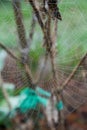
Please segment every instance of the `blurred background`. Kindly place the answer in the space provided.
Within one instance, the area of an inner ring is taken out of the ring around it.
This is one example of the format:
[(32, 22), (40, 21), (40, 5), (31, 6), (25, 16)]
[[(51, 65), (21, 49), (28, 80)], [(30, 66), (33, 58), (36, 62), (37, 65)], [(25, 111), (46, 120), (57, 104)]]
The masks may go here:
[[(59, 6), (63, 21), (58, 23), (58, 38), (56, 43), (57, 53), (56, 64), (57, 62), (57, 69), (59, 76), (59, 81), (60, 85), (66, 78), (84, 55), (87, 51), (87, 0), (59, 0)], [(21, 101), (25, 101), (25, 97), (26, 93), (32, 93), (27, 91), (28, 84), (27, 79), (25, 76), (25, 72), (23, 68), (19, 63), (14, 61), (4, 50), (0, 48), (0, 82), (1, 80), (0, 87), (0, 130), (4, 130), (5, 129), (10, 130), (13, 126), (15, 111), (18, 112), (18, 116), (15, 118), (20, 118), (22, 121), (23, 126), (23, 130), (26, 130), (24, 125), (28, 117), (25, 118), (25, 114), (29, 106), (27, 108), (27, 102), (25, 109), (23, 106), (23, 102)], [(0, 42), (15, 54), (18, 56), (20, 56), (21, 47), (20, 46), (18, 36), (17, 29), (15, 21), (13, 8), (12, 6), (12, 2), (9, 0), (0, 0)], [(87, 106), (86, 99), (84, 101), (84, 95), (84, 94), (78, 96), (79, 99), (74, 98), (74, 100), (79, 100), (79, 102), (78, 107), (74, 108), (74, 104), (74, 101), (71, 102), (71, 105), (74, 109), (72, 113), (70, 111), (65, 117), (65, 122), (66, 130), (87, 130)], [(41, 30), (38, 24), (38, 22), (36, 22), (35, 30), (33, 35), (33, 39), (31, 44), (29, 48), (30, 48), (29, 54), (30, 56), (30, 65), (33, 75), (35, 79), (38, 77), (39, 70), (41, 70), (42, 64), (43, 62), (45, 49), (42, 47), (43, 45), (42, 39), (43, 37)], [(84, 62), (80, 67), (74, 78), (70, 83), (69, 86), (74, 87), (73, 93), (76, 90), (77, 86), (80, 87), (86, 92), (85, 95), (87, 95), (87, 57)], [(25, 30), (27, 42), (29, 43), (29, 33), (32, 28), (31, 29), (32, 17), (32, 9), (27, 0), (23, 1), (21, 1), (21, 10), (23, 15), (23, 19)], [(43, 86), (42, 84), (43, 80), (50, 80), (51, 78), (49, 63), (48, 64), (41, 82), (39, 83)], [(32, 114), (29, 113), (26, 115), (30, 117), (27, 122), (30, 128), (33, 129), (32, 126), (32, 119), (31, 121)], [(17, 110), (17, 106), (23, 110), (24, 111), (21, 115), (18, 108)], [(45, 125), (43, 122), (38, 122), (43, 124), (40, 125), (44, 125), (44, 127), (40, 129), (46, 130)], [(45, 87), (49, 92), (49, 86), (47, 83)], [(64, 90), (71, 96), (70, 90)], [(10, 103), (13, 110), (9, 111), (10, 105)], [(8, 93), (8, 95), (3, 95), (3, 93), (6, 94), (5, 89)], [(36, 125), (37, 123), (37, 114), (35, 119)], [(9, 96), (9, 101), (5, 99), (5, 98)], [(16, 122), (18, 128), (18, 124), (17, 119)], [(50, 87), (51, 87), (51, 83), (50, 82)], [(78, 93), (78, 91), (75, 92)], [(22, 128), (19, 129), (22, 130)], [(9, 103), (9, 107), (8, 106)]]

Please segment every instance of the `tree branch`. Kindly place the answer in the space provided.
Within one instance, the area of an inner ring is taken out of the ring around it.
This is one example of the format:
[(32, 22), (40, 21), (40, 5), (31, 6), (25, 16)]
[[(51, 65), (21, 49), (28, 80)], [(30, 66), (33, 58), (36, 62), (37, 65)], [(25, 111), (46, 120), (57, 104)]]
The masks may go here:
[(32, 17), (31, 27), (29, 35), (29, 47), (30, 47), (33, 37), (35, 29), (36, 22), (34, 13)]
[(32, 75), (31, 70), (27, 62), (28, 60), (28, 55), (29, 49), (26, 39), (25, 30), (22, 17), (21, 9), (20, 5), (20, 1), (13, 0), (13, 7), (16, 21), (17, 29), (20, 42), (21, 48), (22, 46), (22, 53), (21, 54), (24, 61), (21, 61), (21, 62), (24, 66), (24, 67), (28, 81), (29, 81), (29, 85), (31, 85), (28, 87), (33, 87), (34, 89), (35, 85), (34, 84)]
[(3, 80), (1, 75), (1, 71), (0, 74), (0, 86), (5, 99), (9, 109), (11, 112), (12, 108), (11, 103), (10, 104), (8, 92), (6, 90), (3, 86)]
[(15, 17), (17, 28), (19, 38), (21, 46), (23, 49), (26, 48), (27, 48), (27, 42), (25, 34), (25, 30), (22, 17), (21, 8), (20, 4), (20, 0), (13, 0), (13, 6)]
[(6, 46), (3, 45), (5, 44), (0, 43), (0, 48), (1, 48), (7, 52), (11, 57), (17, 61), (19, 61), (21, 60), (17, 58)]
[(87, 55), (87, 53), (86, 53), (76, 66), (71, 73), (64, 83), (61, 88), (62, 91), (67, 84), (68, 86), (68, 84), (74, 76), (76, 73), (78, 69), (85, 59)]
[(44, 25), (42, 21), (41, 17), (38, 10), (35, 5), (33, 0), (28, 0), (33, 9), (36, 16), (38, 20), (40, 26), (43, 32), (44, 32)]

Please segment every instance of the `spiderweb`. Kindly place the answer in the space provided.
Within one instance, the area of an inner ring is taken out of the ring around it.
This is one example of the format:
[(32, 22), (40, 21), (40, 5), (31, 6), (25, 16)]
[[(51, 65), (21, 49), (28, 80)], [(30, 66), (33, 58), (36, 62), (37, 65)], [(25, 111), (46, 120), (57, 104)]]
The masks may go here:
[[(58, 40), (56, 44), (57, 52), (56, 60), (57, 68), (56, 68), (58, 84), (60, 86), (62, 86), (62, 84), (67, 78), (78, 63), (87, 51), (87, 46), (86, 29), (87, 25), (86, 8), (86, 0), (65, 0), (61, 0), (59, 6), (60, 6), (60, 10), (62, 13), (63, 21), (59, 22), (58, 29)], [(78, 69), (74, 77), (73, 78), (64, 89), (62, 92), (62, 94), (64, 101), (64, 117), (65, 117), (76, 109), (81, 105), (86, 102), (87, 98), (87, 57), (85, 60)], [(11, 2), (7, 0), (4, 2), (1, 0), (0, 3), (0, 42), (4, 43), (7, 47), (9, 47), (11, 51), (12, 51), (19, 56), (21, 48), (19, 44), (14, 16), (14, 15)], [(26, 77), (25, 72), (17, 62), (11, 58), (12, 57), (7, 56), (4, 68), (2, 72), (2, 76), (4, 81), (14, 83), (17, 89), (16, 93), (17, 92), (19, 91), (24, 87), (28, 87), (28, 82)], [(38, 23), (35, 28), (36, 31), (35, 31), (31, 46), (30, 47), (30, 65), (33, 72), (33, 75), (35, 79), (37, 78), (40, 70), (41, 70), (44, 63), (44, 55), (45, 51), (42, 47), (42, 34), (40, 29), (39, 28)], [(55, 86), (55, 81), (52, 77), (51, 66), (49, 59), (48, 59), (44, 73), (42, 76), (43, 77), (41, 81), (39, 82), (39, 86), (46, 90), (51, 91), (51, 89), (55, 87), (56, 91), (57, 86)], [(29, 41), (29, 33), (31, 26), (32, 17), (31, 8), (28, 2), (23, 1), (22, 4), (22, 11), (24, 19), (24, 25), (25, 25), (27, 41)]]

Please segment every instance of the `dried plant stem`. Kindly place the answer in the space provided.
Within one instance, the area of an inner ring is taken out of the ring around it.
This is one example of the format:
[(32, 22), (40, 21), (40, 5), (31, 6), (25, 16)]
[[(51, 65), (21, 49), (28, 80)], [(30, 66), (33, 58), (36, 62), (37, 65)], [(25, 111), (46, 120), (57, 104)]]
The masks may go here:
[[(57, 82), (56, 66), (55, 63), (55, 55), (56, 49), (55, 51), (56, 47), (55, 49), (55, 44), (57, 36), (57, 30), (56, 26), (57, 28), (57, 23), (58, 21), (53, 22), (55, 23), (56, 22), (55, 26), (54, 27), (54, 31), (55, 35), (54, 39), (52, 39), (51, 32), (51, 19), (48, 15), (48, 20), (46, 24), (47, 24), (47, 35), (45, 36), (46, 38), (46, 49), (49, 54), (51, 61), (52, 69), (53, 77), (55, 81), (56, 87), (58, 83)], [(59, 125), (57, 129), (60, 130), (64, 130), (65, 129), (64, 126), (64, 122), (62, 112), (63, 111), (59, 111)], [(53, 95), (55, 95), (57, 99), (57, 101), (60, 101), (61, 100), (61, 96), (60, 93), (56, 95), (55, 94), (54, 92)], [(51, 130), (55, 130), (56, 129), (54, 123), (53, 124), (51, 127)], [(53, 102), (52, 99), (51, 101)]]
[(56, 19), (55, 18), (53, 31), (52, 38), (52, 40), (55, 46), (57, 39), (58, 27), (58, 20)]
[[(63, 118), (64, 114), (63, 116), (63, 110), (59, 110), (59, 114), (58, 112), (59, 116), (59, 125), (57, 129), (60, 130), (65, 130), (65, 125), (64, 124), (65, 120), (64, 122), (64, 116)], [(56, 95), (57, 99), (57, 101), (59, 101), (63, 100), (63, 99), (60, 93)]]
[(0, 86), (5, 99), (9, 109), (10, 112), (12, 109), (11, 102), (10, 104), (8, 92), (6, 90), (3, 86), (3, 80), (1, 75), (1, 71), (0, 74)]
[(33, 37), (35, 29), (36, 22), (34, 13), (32, 17), (31, 27), (29, 35), (29, 47), (30, 47)]
[(74, 76), (76, 73), (78, 69), (85, 59), (87, 55), (87, 52), (79, 62), (75, 68), (73, 70), (69, 76), (64, 83), (61, 88), (63, 90), (66, 85), (68, 85), (68, 84)]
[(43, 32), (44, 32), (44, 24), (43, 23), (40, 15), (38, 9), (37, 9), (33, 0), (28, 0), (33, 9), (36, 16), (39, 24)]
[[(53, 49), (50, 54), (52, 67), (53, 73), (53, 77), (55, 80), (56, 87), (57, 85), (59, 90), (60, 89), (58, 85), (57, 79), (56, 68), (55, 60), (56, 52), (56, 42), (57, 38), (58, 26), (58, 21), (59, 20), (55, 19), (54, 24), (54, 26), (53, 30), (54, 28), (53, 32), (52, 37), (53, 35), (52, 40), (53, 48), (51, 49)], [(65, 130), (64, 122), (63, 113), (61, 109), (58, 113), (59, 119), (59, 124), (57, 128), (55, 129), (60, 130)], [(61, 100), (62, 100), (61, 93), (60, 92), (56, 94), (57, 93), (53, 91), (54, 96), (55, 95), (58, 102)], [(54, 87), (54, 89), (55, 89), (55, 88)]]
[[(22, 16), (20, 4), (20, 1), (17, 1), (13, 0), (13, 7), (16, 21), (17, 29), (20, 42), (20, 44), (22, 48), (23, 49), (28, 48), (26, 38), (24, 26)], [(34, 88), (35, 87), (33, 83), (33, 80), (31, 70), (28, 64), (27, 65), (27, 60), (24, 64), (24, 67), (26, 74), (28, 80), (30, 85), (29, 87), (33, 87)], [(26, 56), (26, 51), (24, 55), (23, 57)], [(28, 58), (28, 54), (27, 52), (27, 56)]]
[(48, 53), (45, 54), (44, 62), (43, 66), (40, 72), (39, 77), (36, 83), (38, 84), (42, 79), (42, 75), (44, 74), (45, 68), (47, 64), (48, 57)]
[(24, 65), (25, 71), (29, 81), (30, 86), (28, 86), (34, 89), (35, 87), (35, 86), (32, 76), (31, 70), (29, 69), (29, 65), (25, 64)]
[(21, 9), (20, 4), (20, 0), (13, 0), (13, 6), (15, 17), (17, 28), (19, 38), (21, 46), (23, 49), (26, 48), (27, 48), (27, 43), (25, 34), (25, 30), (22, 17)]
[(51, 35), (51, 18), (49, 15), (46, 23), (46, 29), (45, 27), (46, 32), (44, 38), (45, 36), (46, 41), (45, 45), (46, 43), (46, 50), (50, 56), (52, 68), (53, 77), (55, 80), (56, 76), (56, 70), (55, 63), (54, 52), (52, 51), (56, 51), (52, 49), (54, 48), (52, 48), (54, 43), (53, 43)]
[(13, 59), (20, 61), (9, 49), (5, 46), (3, 45), (5, 44), (0, 43), (0, 48), (1, 48), (7, 52)]
[(52, 67), (53, 78), (55, 79), (55, 82), (57, 82), (57, 78), (56, 71), (55, 60), (53, 54), (51, 53), (50, 55)]
[[(1, 71), (0, 74), (0, 86), (5, 100), (8, 106), (9, 110), (10, 113), (12, 109), (12, 106), (9, 100), (9, 95), (7, 91), (4, 87), (3, 84), (3, 80), (1, 75)], [(16, 117), (14, 121), (12, 119), (11, 121), (12, 125), (12, 129), (15, 130), (16, 130), (15, 126), (16, 124), (15, 120), (16, 122)], [(20, 125), (18, 123), (19, 127), (18, 129), (21, 130), (20, 127)]]
[[(49, 24), (50, 22), (48, 19), (48, 31), (49, 29), (47, 37), (48, 36), (49, 36), (48, 45), (50, 48), (49, 49), (49, 53), (51, 61), (52, 69), (53, 77), (55, 81), (56, 87), (58, 85), (57, 80), (56, 67), (55, 61), (56, 49), (55, 45), (57, 37), (57, 28), (58, 30), (57, 26), (58, 22), (56, 19), (54, 22), (55, 26), (54, 24), (54, 32), (55, 36), (53, 37), (52, 38), (53, 34), (51, 37), (51, 31), (50, 27), (51, 29), (51, 24)], [(59, 125), (57, 129), (60, 130), (65, 130), (64, 123), (63, 115), (62, 111), (63, 110), (59, 111)], [(56, 96), (57, 100), (58, 101), (62, 100), (61, 93), (58, 94), (52, 93)], [(53, 124), (53, 129), (56, 129), (54, 125)]]

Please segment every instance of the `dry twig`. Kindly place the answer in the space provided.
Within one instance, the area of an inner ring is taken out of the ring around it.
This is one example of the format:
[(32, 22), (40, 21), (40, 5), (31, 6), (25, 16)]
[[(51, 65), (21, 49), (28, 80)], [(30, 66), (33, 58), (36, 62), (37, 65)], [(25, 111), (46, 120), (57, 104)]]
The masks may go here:
[(64, 83), (61, 88), (63, 90), (66, 85), (68, 85), (68, 84), (74, 76), (76, 73), (78, 69), (85, 59), (87, 55), (87, 53), (86, 53), (76, 66), (71, 73)]
[[(20, 5), (20, 1), (17, 1), (13, 0), (13, 7), (16, 21), (17, 29), (20, 42), (20, 44), (22, 48), (22, 52), (23, 52), (22, 56), (25, 61), (21, 62), (24, 64), (24, 67), (28, 81), (29, 81), (30, 87), (34, 87), (33, 88), (35, 87), (33, 81), (33, 79), (30, 67), (29, 66), (27, 63), (29, 49), (28, 46), (26, 39), (25, 31), (22, 17), (21, 9)], [(28, 50), (26, 53), (26, 48)]]
[(5, 44), (0, 43), (0, 48), (1, 48), (7, 52), (11, 57), (17, 61), (21, 61), (9, 50), (6, 46), (3, 45)]

